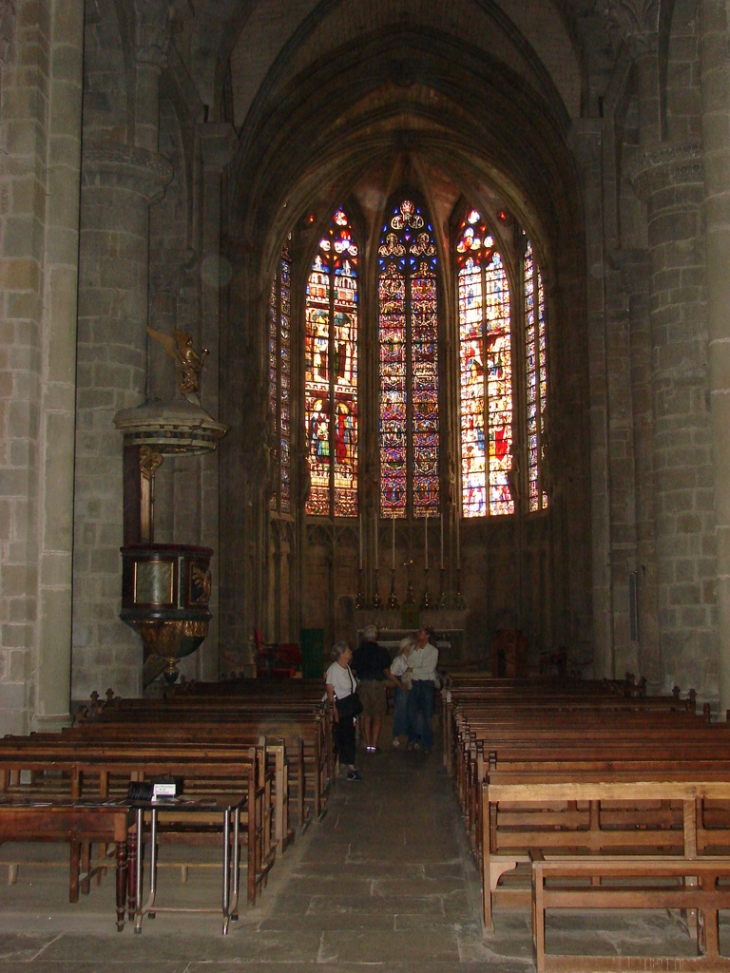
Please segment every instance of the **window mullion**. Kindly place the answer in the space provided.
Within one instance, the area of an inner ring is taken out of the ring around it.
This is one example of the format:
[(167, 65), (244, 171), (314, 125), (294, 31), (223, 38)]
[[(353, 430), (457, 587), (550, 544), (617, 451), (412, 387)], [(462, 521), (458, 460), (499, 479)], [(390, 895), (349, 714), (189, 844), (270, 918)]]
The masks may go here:
[(277, 467), (275, 493), (275, 508), (277, 512), (281, 513), (281, 419), (282, 385), (282, 368), (281, 351), (282, 337), (281, 332), (282, 310), (281, 285), (281, 267), (279, 262), (276, 278), (276, 328), (277, 332), (276, 339), (276, 353), (277, 357), (276, 370), (276, 385), (275, 448), (276, 463)]
[(406, 442), (407, 446), (406, 455), (406, 502), (405, 516), (408, 521), (413, 518), (414, 502), (414, 474), (413, 429), (413, 383), (412, 360), (412, 299), (411, 276), (406, 274), (405, 308), (406, 328)]
[(335, 331), (334, 327), (335, 313), (335, 290), (336, 280), (334, 264), (329, 269), (330, 286), (329, 291), (328, 361), (329, 365), (329, 470), (329, 508), (330, 516), (334, 518), (335, 512), (335, 426), (336, 418), (335, 395)]
[(488, 327), (487, 312), (487, 274), (485, 262), (483, 259), (480, 264), (481, 282), (481, 333), (480, 346), (483, 374), (484, 395), (482, 405), (483, 412), (482, 417), (484, 441), (485, 490), (484, 499), (485, 516), (491, 515), (491, 471), (490, 448), (489, 376), (487, 346), (487, 331)]

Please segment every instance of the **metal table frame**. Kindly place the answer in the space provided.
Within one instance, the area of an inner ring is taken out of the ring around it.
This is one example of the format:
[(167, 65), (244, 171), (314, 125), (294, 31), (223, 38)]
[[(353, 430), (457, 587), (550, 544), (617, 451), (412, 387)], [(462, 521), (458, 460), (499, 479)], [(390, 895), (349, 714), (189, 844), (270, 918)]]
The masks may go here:
[[(240, 813), (247, 800), (244, 796), (237, 804), (224, 806), (178, 801), (134, 802), (136, 821), (136, 841), (135, 870), (136, 892), (135, 933), (141, 934), (143, 917), (148, 914), (153, 919), (156, 913), (213, 913), (222, 912), (223, 919), (222, 934), (228, 935), (230, 921), (238, 918), (240, 847)], [(160, 907), (156, 905), (157, 885), (157, 838), (158, 816), (160, 811), (192, 811), (219, 812), (222, 816), (223, 853), (222, 902), (221, 910), (209, 908)], [(149, 894), (146, 904), (142, 906), (143, 880), (143, 842), (145, 812), (150, 814), (150, 860), (149, 865), (150, 885)], [(231, 854), (231, 822), (233, 835), (233, 850)]]

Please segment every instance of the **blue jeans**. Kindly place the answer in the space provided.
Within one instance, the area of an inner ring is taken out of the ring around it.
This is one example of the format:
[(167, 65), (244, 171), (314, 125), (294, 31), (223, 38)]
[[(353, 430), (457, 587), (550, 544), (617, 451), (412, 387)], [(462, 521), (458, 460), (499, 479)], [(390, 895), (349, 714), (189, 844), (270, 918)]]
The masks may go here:
[(407, 714), (407, 705), (409, 692), (401, 689), (396, 686), (394, 692), (393, 731), (393, 738), (407, 734), (408, 729)]
[(408, 736), (411, 743), (419, 742), (424, 750), (431, 750), (433, 746), (432, 715), (433, 717), (435, 688), (433, 682), (426, 680), (413, 680), (411, 689), (408, 695), (407, 706), (408, 728)]

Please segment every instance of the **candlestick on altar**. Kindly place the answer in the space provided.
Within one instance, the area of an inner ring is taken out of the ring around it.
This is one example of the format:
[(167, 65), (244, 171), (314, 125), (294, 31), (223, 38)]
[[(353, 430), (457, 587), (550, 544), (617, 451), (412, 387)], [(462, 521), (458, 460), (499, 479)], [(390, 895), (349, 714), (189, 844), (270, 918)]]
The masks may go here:
[(457, 570), (460, 570), (460, 519), (457, 512), (456, 523), (456, 564)]
[(395, 525), (395, 515), (392, 515), (392, 550), (391, 569), (395, 572), (396, 560), (395, 562), (396, 554), (396, 548)]
[(428, 570), (428, 511), (425, 515), (424, 526), (424, 567), (427, 572)]
[(399, 608), (399, 603), (395, 593), (395, 566), (391, 570), (391, 582), (390, 593), (387, 602), (387, 607), (390, 609), (395, 609)]
[(443, 566), (440, 569), (440, 577), (439, 588), (440, 586), (439, 596), (438, 607), (442, 609), (446, 607), (445, 580), (445, 570)]
[(378, 609), (382, 608), (382, 601), (379, 594), (379, 570), (376, 565), (374, 572), (374, 584), (373, 607), (374, 609)]
[(358, 571), (358, 590), (355, 605), (356, 609), (362, 609), (366, 607), (365, 596), (363, 590), (363, 569), (361, 565)]
[(428, 583), (428, 578), (429, 570), (427, 566), (424, 570), (424, 591), (420, 607), (425, 610), (432, 608), (432, 603)]
[(457, 610), (464, 610), (466, 607), (466, 603), (461, 591), (461, 568), (457, 567), (457, 588), (455, 600), (455, 603)]
[(378, 569), (379, 555), (379, 527), (380, 519), (379, 514), (376, 516), (375, 527), (375, 546), (374, 544), (375, 552), (375, 566), (376, 570)]
[(361, 573), (363, 568), (363, 529), (362, 514), (360, 514), (358, 520), (359, 518), (359, 568)]
[(406, 595), (404, 604), (409, 605), (414, 604), (413, 588), (412, 585), (411, 570), (413, 563), (413, 559), (409, 558), (403, 565), (406, 569), (407, 585)]
[(441, 512), (440, 519), (440, 569), (443, 573), (444, 567), (444, 516)]

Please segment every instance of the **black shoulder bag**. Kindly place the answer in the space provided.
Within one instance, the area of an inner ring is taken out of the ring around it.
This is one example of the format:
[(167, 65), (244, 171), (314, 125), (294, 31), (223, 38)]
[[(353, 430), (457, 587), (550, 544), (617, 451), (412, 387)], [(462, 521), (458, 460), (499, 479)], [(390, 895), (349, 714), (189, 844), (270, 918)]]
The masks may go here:
[(363, 705), (356, 688), (351, 671), (348, 665), (348, 673), (350, 677), (353, 692), (341, 700), (336, 700), (337, 711), (340, 719), (348, 719), (353, 718), (360, 714), (363, 710)]

